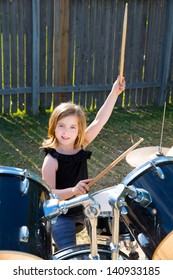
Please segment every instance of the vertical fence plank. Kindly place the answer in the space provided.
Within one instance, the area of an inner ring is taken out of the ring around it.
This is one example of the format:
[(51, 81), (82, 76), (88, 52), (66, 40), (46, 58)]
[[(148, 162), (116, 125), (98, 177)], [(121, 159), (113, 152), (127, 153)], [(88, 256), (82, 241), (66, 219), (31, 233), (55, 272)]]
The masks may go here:
[[(24, 40), (25, 34), (25, 22), (24, 17), (25, 11), (24, 6), (24, 2), (23, 0), (19, 0), (18, 7), (18, 60), (19, 58), (18, 65), (18, 75), (19, 73), (18, 81), (18, 85), (19, 87), (23, 87), (25, 86), (25, 82), (24, 78), (25, 76), (24, 71), (25, 67), (24, 62), (25, 64), (24, 55), (24, 44), (25, 38)], [(19, 99), (18, 108), (21, 112), (22, 111), (25, 109), (24, 100), (24, 94), (21, 93), (19, 96)]]
[[(25, 17), (26, 21), (25, 34), (25, 64), (26, 82), (26, 86), (28, 87), (32, 86), (32, 1), (26, 1), (25, 4)], [(26, 95), (25, 93), (25, 109), (27, 113), (31, 113), (32, 111), (32, 95), (31, 93), (27, 93)]]
[(161, 94), (158, 102), (159, 106), (164, 105), (162, 104), (166, 101), (168, 92), (166, 89), (166, 85), (168, 81), (168, 77), (169, 73), (171, 58), (171, 54), (173, 43), (173, 16), (172, 18), (173, 10), (173, 2), (170, 0), (168, 0), (167, 11), (167, 18), (165, 26), (165, 42), (166, 42), (163, 50), (163, 54), (164, 58), (163, 63), (163, 68), (161, 84), (161, 88), (160, 90)]
[[(0, 55), (1, 53), (0, 58), (0, 88), (2, 88), (3, 84), (3, 79), (2, 64), (2, 56), (3, 52), (2, 45), (2, 13), (0, 13)], [(0, 114), (4, 113), (3, 112), (3, 104), (2, 100), (3, 98), (1, 94), (0, 96)], [(2, 1), (0, 1), (0, 11), (2, 11)]]
[(110, 84), (114, 82), (115, 79), (118, 74), (119, 65), (117, 64), (116, 66), (114, 63), (114, 58), (117, 51), (114, 46), (115, 45), (116, 27), (117, 8), (117, 6), (116, 1), (112, 0), (113, 1), (108, 1), (109, 7), (108, 5), (109, 12), (108, 10), (109, 18), (109, 26), (107, 31), (106, 32), (108, 33), (107, 54), (107, 71), (106, 80), (106, 84)]
[[(59, 29), (60, 31), (60, 16), (59, 18), (60, 12), (60, 1), (58, 0), (54, 0), (54, 84), (55, 86), (59, 85), (59, 81), (58, 77), (59, 73), (59, 59), (60, 41), (60, 34)], [(54, 92), (56, 93), (53, 94), (54, 100), (54, 106), (55, 106), (60, 103), (60, 97), (59, 93)]]
[[(84, 0), (83, 0), (79, 3), (78, 1), (77, 9), (78, 19), (76, 27), (77, 31), (76, 36), (76, 42), (77, 46), (76, 51), (76, 76), (75, 78), (76, 84), (83, 85), (85, 85), (87, 81), (87, 64), (88, 51), (89, 51), (87, 42), (89, 41), (87, 40), (88, 34), (88, 1)], [(79, 94), (78, 92), (79, 103), (85, 107), (86, 97), (86, 92), (80, 92)]]
[[(80, 74), (81, 69), (80, 68), (82, 61), (81, 62), (82, 56), (82, 33), (83, 31), (81, 19), (82, 1), (76, 1), (76, 19), (75, 23), (76, 33), (76, 40), (75, 57), (75, 74), (74, 78), (75, 82), (75, 85), (80, 85), (81, 83), (81, 72)], [(75, 93), (74, 100), (75, 103), (80, 104), (80, 94), (82, 93)]]
[[(161, 65), (161, 61), (162, 57), (160, 53), (159, 52), (159, 46), (161, 41), (163, 47), (164, 41), (162, 25), (163, 24), (165, 19), (164, 10), (164, 4), (162, 0), (156, 0), (155, 3), (154, 19), (153, 26), (153, 39), (152, 54), (151, 54), (153, 58), (152, 62), (153, 66), (153, 75), (152, 80), (157, 82), (160, 77), (160, 71), (158, 71), (158, 65)], [(152, 93), (149, 89), (149, 93), (148, 100), (149, 104), (157, 104), (158, 89), (155, 86), (152, 91)]]
[[(163, 8), (163, 1), (161, 0), (156, 0), (152, 2), (151, 1), (149, 6), (148, 21), (148, 30), (147, 35), (145, 63), (145, 80), (150, 81), (157, 82), (158, 80), (158, 67), (157, 67), (160, 62), (161, 57), (159, 56), (158, 55), (158, 47), (161, 41), (162, 47), (163, 45), (163, 38), (162, 29), (160, 28), (161, 24), (161, 20), (163, 24), (164, 19)], [(148, 88), (143, 91), (147, 98), (143, 99), (145, 105), (146, 104), (150, 106), (157, 103), (157, 88), (155, 87), (151, 87), (153, 88)], [(159, 39), (162, 38), (162, 40)]]
[[(140, 12), (137, 8), (137, 5), (139, 1), (135, 0), (134, 1), (133, 12), (131, 16), (131, 28), (136, 31), (131, 33), (132, 38), (131, 57), (131, 63), (129, 71), (130, 71), (130, 80), (136, 82), (137, 82), (137, 75), (136, 71), (138, 70), (139, 72), (139, 67), (138, 63), (139, 63), (137, 54), (138, 54), (139, 45), (138, 47), (139, 40), (139, 29), (138, 29), (140, 22), (139, 23), (141, 11), (140, 9)], [(129, 91), (129, 101), (127, 105), (130, 107), (130, 104), (133, 104), (134, 107), (136, 102), (136, 98), (137, 89), (132, 89), (130, 90)], [(137, 14), (137, 10), (138, 10), (138, 16), (136, 16)], [(130, 7), (129, 8), (130, 10)]]
[[(54, 5), (54, 15), (55, 19), (54, 30), (55, 42), (54, 71), (54, 80), (56, 85), (66, 85), (67, 83), (67, 76), (68, 70), (67, 72), (68, 60), (67, 62), (68, 56), (68, 44), (69, 22), (69, 0), (59, 0), (58, 2), (55, 0)], [(59, 93), (57, 98), (55, 94), (55, 99), (58, 103), (63, 101), (67, 101), (68, 97), (69, 94)]]
[[(136, 53), (136, 64), (132, 66), (135, 68), (136, 74), (136, 78), (135, 82), (138, 83), (142, 83), (144, 80), (144, 63), (145, 59), (146, 35), (147, 15), (147, 9), (148, 5), (147, 1), (143, 0), (142, 1), (138, 1), (138, 7), (137, 9), (138, 17), (135, 17), (135, 22), (137, 19), (137, 24), (136, 22), (135, 29), (136, 29), (135, 34), (137, 33), (136, 42), (136, 49), (135, 47)], [(142, 105), (142, 101), (143, 89), (138, 87), (135, 99), (135, 102), (131, 101), (132, 106), (140, 106)], [(140, 35), (143, 34), (143, 36)]]
[[(4, 1), (3, 4), (2, 24), (3, 32), (3, 52), (2, 57), (3, 55), (3, 60), (4, 68), (3, 66), (4, 76), (4, 87), (6, 88), (10, 88), (11, 84), (10, 86), (10, 45), (9, 26), (10, 18), (9, 7), (9, 3), (8, 1)], [(4, 95), (4, 113), (7, 114), (10, 112), (10, 96), (8, 95)]]
[[(87, 60), (88, 58), (87, 76), (87, 83), (88, 85), (92, 85), (94, 82), (94, 63), (95, 59), (94, 55), (95, 51), (94, 42), (93, 38), (95, 38), (95, 34), (96, 12), (95, 5), (94, 1), (90, 0), (89, 3), (89, 12), (88, 17), (89, 22), (88, 33), (88, 55)], [(93, 96), (93, 92), (88, 92), (87, 94), (86, 107), (89, 109), (93, 108), (94, 106), (93, 101), (94, 103)]]
[(74, 64), (76, 52), (75, 46), (76, 38), (75, 39), (76, 29), (75, 21), (76, 15), (76, 0), (71, 0), (69, 3), (69, 28), (68, 45), (68, 61), (67, 78), (67, 84), (70, 85), (74, 85), (74, 75), (75, 75), (74, 71), (75, 69)]
[(33, 66), (32, 64), (32, 112), (33, 114), (37, 114), (38, 113), (39, 99), (39, 91), (40, 71), (40, 0), (32, 0), (32, 59)]
[[(18, 72), (17, 61), (17, 18), (16, 18), (18, 13), (17, 12), (17, 5), (18, 5), (17, 1), (13, 1), (11, 2), (10, 3), (10, 25), (11, 43), (11, 47), (10, 51), (11, 55), (11, 87), (17, 87), (17, 76)], [(11, 113), (13, 113), (17, 112), (18, 107), (17, 100), (17, 94), (13, 95), (11, 95)]]
[[(95, 37), (94, 41), (95, 45), (94, 46), (95, 50), (95, 54), (94, 73), (94, 83), (96, 84), (100, 84), (102, 83), (103, 75), (103, 66), (104, 68), (103, 61), (103, 36), (104, 38), (103, 29), (104, 22), (103, 11), (104, 7), (103, 5), (103, 1), (101, 1), (97, 0), (96, 7), (96, 16), (95, 33)], [(100, 91), (100, 92), (94, 94), (95, 107), (99, 109), (103, 103), (104, 101), (104, 91)], [(99, 98), (96, 97), (100, 96), (99, 97)]]
[[(134, 2), (133, 1), (134, 7), (132, 15), (132, 27), (131, 25), (132, 30), (135, 30), (135, 32), (131, 32), (132, 39), (131, 54), (131, 62), (129, 68), (130, 66), (130, 81), (136, 83), (136, 84), (142, 82), (143, 78), (143, 65), (144, 61), (145, 43), (146, 38), (145, 35), (146, 34), (145, 30), (146, 26), (147, 6), (147, 2), (145, 1), (138, 1), (138, 0)], [(129, 106), (132, 107), (140, 106), (141, 104), (141, 100), (142, 90), (140, 89), (131, 89), (130, 91), (129, 102)], [(141, 32), (143, 32), (143, 36), (141, 36)]]
[[(40, 86), (46, 86), (46, 80), (47, 70), (46, 66), (47, 50), (47, 27), (46, 18), (46, 14), (47, 8), (46, 10), (47, 5), (47, 1), (46, 0), (42, 0), (41, 2), (40, 9), (40, 20), (41, 18), (40, 25)], [(40, 92), (40, 104), (39, 108), (41, 112), (45, 110), (44, 109), (46, 106), (46, 93), (44, 92), (45, 93)], [(36, 15), (37, 17), (39, 16), (37, 15)]]
[[(47, 44), (47, 86), (52, 86), (53, 78), (53, 25), (54, 21), (52, 20), (54, 15), (53, 13), (54, 9), (54, 7), (52, 1), (47, 0), (47, 22)], [(50, 110), (52, 103), (52, 93), (46, 93), (46, 102), (45, 109), (49, 109)]]
[[(173, 104), (173, 83), (170, 82), (173, 80), (173, 52), (171, 52), (170, 64), (169, 73), (167, 88), (167, 94), (166, 99), (167, 103)], [(163, 91), (162, 92), (163, 94)]]

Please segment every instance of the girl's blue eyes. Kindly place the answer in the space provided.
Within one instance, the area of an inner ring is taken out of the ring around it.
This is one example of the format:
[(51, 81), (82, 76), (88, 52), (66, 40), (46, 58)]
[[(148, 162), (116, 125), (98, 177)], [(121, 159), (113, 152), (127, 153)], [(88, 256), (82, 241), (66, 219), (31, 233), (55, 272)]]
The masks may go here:
[[(60, 124), (57, 126), (63, 128), (64, 126)], [(70, 127), (72, 129), (76, 129), (76, 127), (72, 127), (74, 126)]]

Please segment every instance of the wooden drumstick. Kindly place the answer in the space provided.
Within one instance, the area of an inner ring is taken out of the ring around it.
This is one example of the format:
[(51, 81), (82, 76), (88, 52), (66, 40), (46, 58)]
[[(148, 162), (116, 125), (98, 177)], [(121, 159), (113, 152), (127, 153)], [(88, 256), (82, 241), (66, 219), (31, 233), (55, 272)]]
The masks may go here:
[(88, 185), (90, 187), (94, 184), (104, 175), (110, 170), (124, 158), (125, 158), (127, 154), (137, 147), (144, 139), (143, 138), (139, 138), (141, 139), (133, 145), (121, 155), (115, 160), (106, 168), (91, 181)]
[(127, 24), (127, 15), (128, 7), (128, 3), (126, 3), (125, 8), (124, 19), (123, 26), (122, 41), (121, 50), (120, 65), (120, 83), (122, 83), (123, 72), (124, 68), (124, 64), (125, 48), (126, 40)]

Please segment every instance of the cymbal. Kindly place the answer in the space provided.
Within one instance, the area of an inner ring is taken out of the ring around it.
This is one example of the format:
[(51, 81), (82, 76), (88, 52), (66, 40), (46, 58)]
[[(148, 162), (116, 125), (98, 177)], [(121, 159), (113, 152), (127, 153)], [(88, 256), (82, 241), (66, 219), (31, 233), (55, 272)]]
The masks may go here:
[(167, 153), (166, 156), (173, 156), (173, 146), (172, 146)]
[(163, 147), (161, 148), (161, 152), (159, 155), (159, 147), (155, 146), (148, 146), (150, 147), (145, 147), (136, 149), (129, 153), (126, 157), (126, 159), (127, 163), (133, 167), (137, 167), (143, 164), (148, 161), (158, 157), (161, 156), (166, 156), (170, 148)]

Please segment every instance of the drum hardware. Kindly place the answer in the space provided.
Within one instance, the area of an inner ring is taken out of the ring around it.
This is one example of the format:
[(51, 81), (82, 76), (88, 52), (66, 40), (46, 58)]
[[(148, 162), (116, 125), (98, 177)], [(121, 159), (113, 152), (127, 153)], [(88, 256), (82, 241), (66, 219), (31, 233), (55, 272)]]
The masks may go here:
[(138, 242), (140, 243), (141, 247), (147, 247), (149, 245), (149, 241), (147, 237), (144, 233), (140, 233), (138, 236)]
[(60, 201), (59, 203), (59, 200), (54, 198), (50, 198), (49, 200), (45, 200), (43, 204), (43, 208), (45, 216), (46, 217), (50, 220), (54, 222), (57, 217), (62, 214), (66, 214), (68, 210), (69, 209), (75, 207), (75, 206), (84, 205), (84, 206), (90, 203), (92, 204), (94, 200), (93, 199), (89, 194), (85, 194), (85, 195), (78, 196), (74, 198), (68, 200)]
[(161, 135), (160, 142), (160, 147), (159, 145), (158, 150), (156, 154), (158, 156), (163, 156), (164, 155), (162, 151), (162, 146), (163, 132), (165, 119), (166, 107), (166, 101), (164, 104), (163, 118), (162, 123)]
[(19, 241), (22, 242), (27, 243), (29, 239), (29, 230), (27, 226), (22, 226), (19, 230)]
[(123, 184), (119, 184), (120, 187), (121, 185), (122, 191), (118, 197), (116, 192), (112, 193), (112, 194), (109, 199), (109, 202), (111, 206), (118, 207), (120, 210), (122, 215), (127, 214), (127, 210), (126, 206), (125, 197), (127, 196), (132, 199), (136, 201), (143, 207), (147, 207), (152, 201), (152, 199), (150, 193), (144, 189), (140, 188), (136, 188), (135, 186), (131, 185), (127, 186)]
[[(134, 201), (137, 201), (142, 207), (146, 207), (151, 204), (152, 200), (150, 193), (144, 189), (140, 188), (136, 188), (134, 193), (133, 195), (131, 194), (128, 195), (129, 197), (134, 199)], [(130, 187), (134, 188), (134, 186), (129, 186), (130, 189)]]
[(127, 251), (130, 251), (131, 254), (135, 254), (134, 253), (136, 254), (136, 250), (138, 247), (137, 243), (133, 241), (128, 238), (129, 239), (125, 239), (124, 241), (124, 245)]
[(156, 171), (156, 173), (160, 179), (164, 180), (165, 176), (163, 172), (160, 167), (158, 167), (153, 163), (155, 162), (150, 161), (152, 168), (153, 166), (154, 171)]
[(98, 253), (97, 238), (97, 218), (100, 212), (100, 206), (96, 201), (95, 203), (91, 205), (87, 205), (85, 208), (84, 212), (89, 221), (89, 222), (91, 226), (91, 231), (89, 235), (90, 237), (90, 241), (91, 254), (90, 252), (89, 258), (92, 260), (100, 260), (100, 257)]
[(121, 206), (121, 215), (127, 215), (128, 211), (127, 213), (127, 208), (125, 206)]
[(161, 146), (157, 146), (156, 156), (163, 156), (164, 155), (162, 149), (162, 147)]
[(139, 254), (137, 250), (138, 249), (138, 245), (135, 239), (135, 242), (133, 239), (133, 241), (130, 239), (126, 239), (128, 240), (124, 240), (124, 246), (127, 252), (128, 250), (129, 252), (130, 261), (131, 260), (138, 260), (139, 258)]
[(111, 241), (110, 246), (111, 252), (112, 260), (118, 260), (119, 256), (120, 243), (119, 240), (119, 230), (120, 212), (120, 208), (118, 204), (119, 202), (121, 205), (122, 201), (121, 198), (125, 187), (122, 183), (118, 188), (118, 191), (115, 192), (110, 195), (109, 200), (109, 204), (111, 205), (112, 209), (112, 214), (113, 218), (112, 225), (112, 243)]
[[(101, 209), (100, 213), (97, 219), (98, 221), (97, 232), (98, 236), (98, 240), (105, 243), (110, 246), (112, 246), (112, 251), (114, 248), (115, 252), (118, 249), (117, 246), (113, 247), (112, 238), (112, 220), (113, 218), (112, 207), (109, 203), (109, 198), (112, 194), (116, 193), (119, 194), (127, 187), (122, 184), (120, 184), (113, 187), (105, 188), (107, 189), (100, 190), (92, 194), (92, 198), (93, 197), (95, 201), (99, 202)], [(122, 214), (126, 215), (128, 213), (124, 197), (126, 195), (127, 191), (126, 190), (121, 198), (122, 201), (120, 210), (121, 212), (119, 223), (119, 241), (120, 249), (124, 247), (126, 247), (127, 242), (131, 243), (131, 245), (129, 245), (129, 249), (130, 253), (129, 252), (130, 259), (136, 259), (138, 258), (133, 256), (137, 254), (134, 251), (135, 245), (133, 245), (134, 239), (128, 228), (124, 222), (122, 218)], [(132, 187), (128, 189), (129, 194), (136, 193), (136, 189)]]
[(110, 245), (112, 260), (118, 260), (119, 258), (120, 243), (119, 240), (119, 226), (120, 212), (118, 208), (117, 210), (114, 206), (112, 210), (113, 215), (112, 228), (112, 243), (111, 241)]
[(45, 200), (43, 204), (43, 208), (45, 217), (46, 217), (51, 221), (51, 225), (52, 224), (56, 223), (57, 219), (58, 216), (62, 214), (66, 214), (68, 210), (66, 207), (62, 207), (60, 208), (59, 204), (60, 204), (58, 199), (55, 198), (51, 196), (49, 200)]
[(23, 171), (24, 179), (22, 182), (21, 180), (20, 187), (22, 194), (26, 195), (28, 191), (29, 187), (29, 180), (27, 178), (27, 170), (26, 169)]
[(157, 208), (156, 210), (155, 208), (151, 210), (151, 214), (154, 216), (156, 216), (157, 212)]
[(125, 198), (127, 196), (136, 201), (143, 207), (147, 207), (152, 201), (150, 194), (145, 190), (140, 188), (135, 188), (132, 184), (131, 186), (127, 186), (123, 184), (119, 184), (118, 187), (119, 191), (117, 192), (112, 192), (112, 193), (109, 198), (109, 204), (111, 205), (112, 209), (113, 216), (112, 229), (112, 242), (110, 245), (113, 260), (117, 260), (118, 258), (120, 245), (119, 234), (119, 229), (120, 213), (122, 216), (128, 214), (127, 207), (126, 209), (127, 204)]
[(84, 195), (78, 196), (69, 200), (59, 202), (59, 200), (57, 199), (52, 198), (46, 201), (44, 201), (43, 207), (45, 215), (45, 216), (53, 222), (55, 222), (55, 219), (57, 219), (59, 215), (67, 213), (68, 209), (82, 204), (84, 207), (84, 212), (90, 223), (91, 227), (91, 252), (89, 258), (93, 260), (99, 260), (100, 258), (98, 253), (97, 240), (97, 230), (96, 232), (97, 226), (97, 218), (100, 212), (100, 205), (88, 194)]

